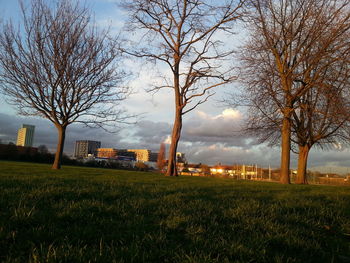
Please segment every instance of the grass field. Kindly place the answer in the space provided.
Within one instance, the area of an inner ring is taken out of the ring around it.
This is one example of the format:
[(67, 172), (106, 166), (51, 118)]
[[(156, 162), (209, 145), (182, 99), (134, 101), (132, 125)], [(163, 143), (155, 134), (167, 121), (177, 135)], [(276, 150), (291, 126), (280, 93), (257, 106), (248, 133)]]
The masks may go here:
[(160, 174), (75, 167), (64, 167), (59, 171), (52, 171), (48, 165), (8, 162), (0, 162), (0, 262), (181, 262), (350, 262), (350, 188), (345, 187), (281, 185), (272, 183), (237, 181), (229, 179), (188, 177), (166, 178)]

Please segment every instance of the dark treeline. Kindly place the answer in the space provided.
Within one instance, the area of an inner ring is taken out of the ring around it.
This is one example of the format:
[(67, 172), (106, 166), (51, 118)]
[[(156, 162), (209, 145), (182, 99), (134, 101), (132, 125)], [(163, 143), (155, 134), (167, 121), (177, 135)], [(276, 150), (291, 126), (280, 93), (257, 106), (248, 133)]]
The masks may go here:
[[(52, 163), (54, 159), (54, 154), (50, 153), (45, 145), (42, 145), (37, 148), (33, 147), (29, 147), (17, 146), (12, 143), (7, 144), (0, 144), (0, 160), (21, 161), (29, 162), (48, 163)], [(72, 164), (77, 164), (77, 161), (71, 159), (67, 156), (64, 155), (63, 162), (65, 164), (71, 165)]]
[[(27, 162), (44, 163), (51, 164), (55, 158), (55, 154), (49, 152), (45, 145), (40, 145), (38, 148), (34, 147), (29, 147), (17, 146), (12, 143), (7, 144), (0, 144), (0, 160), (17, 161)], [(62, 165), (71, 165), (80, 166), (101, 168), (118, 169), (135, 170), (140, 171), (147, 171), (151, 169), (145, 164), (141, 163), (136, 163), (135, 165), (119, 162), (112, 160), (96, 160), (92, 159), (87, 161), (85, 161), (78, 159), (71, 159), (68, 155), (63, 154), (62, 159)]]

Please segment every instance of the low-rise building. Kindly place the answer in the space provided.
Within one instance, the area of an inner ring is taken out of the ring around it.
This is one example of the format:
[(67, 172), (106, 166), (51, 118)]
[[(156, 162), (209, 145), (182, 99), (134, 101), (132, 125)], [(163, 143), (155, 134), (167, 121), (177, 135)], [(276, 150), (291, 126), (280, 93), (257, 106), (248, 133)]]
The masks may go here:
[(97, 157), (100, 158), (114, 158), (116, 157), (118, 152), (117, 153), (117, 149), (111, 148), (98, 148), (97, 151)]
[(237, 170), (233, 170), (233, 166), (224, 165), (218, 164), (220, 165), (216, 165), (210, 168), (210, 173), (213, 175), (218, 176), (222, 176), (233, 175), (236, 171)]
[(179, 163), (187, 163), (186, 156), (185, 158), (185, 153), (177, 152), (176, 155), (176, 161)]
[(151, 151), (146, 149), (129, 149), (126, 151), (133, 152), (136, 154), (136, 161), (144, 162), (148, 162), (150, 158), (150, 155)]
[(243, 179), (262, 180), (263, 178), (264, 172), (262, 168), (261, 167), (257, 167), (257, 165), (223, 165), (219, 164), (214, 166), (210, 167), (210, 173), (215, 176), (230, 176), (237, 179)]
[(150, 152), (149, 157), (149, 162), (157, 162), (158, 158), (158, 152)]

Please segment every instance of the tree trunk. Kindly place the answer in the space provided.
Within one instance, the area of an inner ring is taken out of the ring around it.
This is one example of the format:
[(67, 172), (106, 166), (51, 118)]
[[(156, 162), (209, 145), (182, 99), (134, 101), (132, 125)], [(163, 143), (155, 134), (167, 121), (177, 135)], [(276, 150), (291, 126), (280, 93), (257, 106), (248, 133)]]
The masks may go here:
[(62, 156), (63, 152), (65, 137), (66, 127), (60, 125), (56, 125), (58, 132), (58, 140), (57, 147), (55, 155), (55, 159), (53, 164), (52, 169), (60, 169), (61, 167)]
[(177, 148), (181, 133), (182, 125), (182, 113), (181, 111), (178, 107), (176, 110), (175, 119), (172, 132), (170, 149), (169, 150), (168, 164), (167, 169), (166, 176), (178, 176), (176, 164), (176, 156)]
[(282, 126), (282, 130), (281, 159), (281, 161), (280, 182), (284, 184), (290, 184), (290, 177), (289, 173), (290, 165), (290, 150), (291, 144), (290, 140), (291, 134), (291, 121), (289, 116), (284, 116)]
[(306, 173), (307, 165), (308, 154), (310, 149), (308, 145), (303, 145), (305, 146), (299, 146), (298, 166), (297, 176), (296, 180), (296, 184), (308, 184), (307, 179)]

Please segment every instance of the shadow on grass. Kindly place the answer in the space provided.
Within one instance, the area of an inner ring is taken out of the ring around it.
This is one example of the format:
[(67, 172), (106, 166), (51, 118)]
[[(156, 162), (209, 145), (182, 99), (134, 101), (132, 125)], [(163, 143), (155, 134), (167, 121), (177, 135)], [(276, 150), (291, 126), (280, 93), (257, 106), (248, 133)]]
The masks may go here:
[[(0, 261), (5, 262), (183, 262), (348, 262), (350, 242), (345, 234), (349, 231), (350, 220), (348, 216), (350, 196), (348, 189), (340, 188), (305, 186), (285, 186), (274, 184), (236, 181), (211, 178), (165, 178), (155, 174), (126, 173), (122, 171), (109, 171), (98, 169), (66, 168), (59, 173), (49, 174), (42, 166), (30, 167), (33, 171), (33, 175), (19, 172), (11, 175), (4, 173), (0, 177), (2, 190), (0, 196), (1, 213), (0, 220)], [(17, 171), (12, 165), (10, 171)]]

